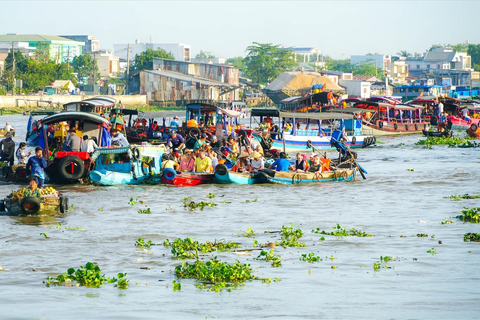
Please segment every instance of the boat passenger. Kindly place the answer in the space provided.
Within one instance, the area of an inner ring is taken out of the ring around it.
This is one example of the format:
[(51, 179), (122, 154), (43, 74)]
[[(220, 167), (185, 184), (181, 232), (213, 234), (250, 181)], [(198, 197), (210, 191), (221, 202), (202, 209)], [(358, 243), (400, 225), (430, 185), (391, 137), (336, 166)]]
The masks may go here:
[(6, 122), (6, 124), (4, 128), (5, 131), (8, 132), (12, 131), (14, 129), (10, 124), (10, 122)]
[(466, 131), (467, 135), (473, 138), (479, 138), (480, 136), (480, 129), (477, 124), (471, 124), (470, 129), (469, 127)]
[(249, 171), (250, 164), (249, 157), (250, 156), (247, 152), (243, 152), (238, 156), (237, 161), (237, 172), (240, 172)]
[(264, 154), (264, 151), (261, 145), (259, 144), (253, 143), (252, 146), (252, 151), (260, 153), (263, 157)]
[(117, 145), (121, 147), (124, 147), (129, 145), (129, 143), (125, 136), (116, 129), (112, 128), (110, 131), (112, 138), (112, 145)]
[(231, 135), (230, 135), (227, 140), (227, 145), (231, 150), (231, 157), (232, 159), (236, 159), (240, 152), (238, 144), (234, 137)]
[(303, 172), (307, 171), (308, 165), (306, 161), (303, 157), (303, 156), (299, 151), (296, 156), (297, 160), (296, 158), (295, 164), (290, 166), (290, 169), (295, 172)]
[(213, 150), (212, 149), (208, 150), (208, 156), (211, 158), (212, 162), (212, 169), (213, 173), (215, 171), (215, 167), (218, 165), (219, 161), (217, 157), (217, 153)]
[(213, 150), (217, 151), (221, 147), (220, 143), (215, 135), (214, 135), (210, 137), (210, 146), (211, 146)]
[(15, 148), (15, 143), (12, 139), (12, 134), (11, 132), (7, 132), (4, 139), (0, 141), (0, 161), (7, 162), (9, 162), (9, 166), (13, 166), (14, 162)]
[(200, 138), (201, 139), (197, 140), (194, 146), (194, 151), (198, 150), (199, 148), (203, 146), (206, 142), (207, 135), (204, 133), (203, 133)]
[(187, 127), (198, 127), (198, 124), (194, 117), (191, 117), (189, 121), (187, 123)]
[(205, 123), (203, 119), (201, 119), (198, 125), (199, 128), (204, 128), (205, 127)]
[(195, 171), (198, 172), (211, 173), (212, 171), (212, 160), (208, 157), (206, 155), (206, 151), (202, 148), (200, 148), (198, 152), (198, 157), (195, 161)]
[(178, 166), (178, 164), (171, 158), (175, 156), (165, 153), (162, 156), (161, 168), (159, 169), (163, 170), (167, 168), (169, 168), (175, 170)]
[(98, 146), (94, 140), (93, 139), (89, 139), (88, 135), (84, 135), (83, 137), (83, 141), (81, 145), (80, 150), (84, 152), (93, 153)]
[(261, 124), (259, 126), (258, 130), (263, 132), (264, 130), (269, 131), (270, 129), (270, 123), (269, 123), (267, 118), (265, 118)]
[(69, 135), (68, 136), (65, 143), (64, 143), (63, 148), (66, 152), (67, 151), (79, 152), (81, 147), (82, 139), (77, 135), (76, 134), (76, 130), (72, 128), (73, 129), (68, 130)]
[(286, 122), (285, 129), (284, 127), (285, 131), (287, 131), (292, 129), (292, 126), (290, 122)]
[(447, 113), (442, 113), (438, 121), (437, 130), (438, 132), (442, 132), (446, 126), (447, 122)]
[(27, 156), (28, 158), (31, 154), (31, 152), (25, 154), (26, 144), (25, 142), (21, 142), (16, 152), (16, 157), (18, 161), (18, 164), (26, 164), (27, 160)]
[(470, 119), (469, 115), (469, 111), (468, 108), (464, 108), (463, 110), (462, 108), (462, 112), (463, 118), (465, 121), (469, 121)]
[(159, 131), (159, 128), (157, 120), (156, 122), (155, 120), (152, 126), (153, 131)]
[(317, 172), (321, 172), (322, 167), (322, 163), (321, 163), (319, 155), (314, 155), (312, 159), (312, 162), (309, 168), (308, 167), (308, 172), (314, 173)]
[(167, 148), (171, 150), (169, 151), (178, 159), (180, 156), (179, 152), (184, 148), (184, 139), (182, 135), (178, 134), (176, 130), (171, 131), (171, 136), (167, 139), (166, 144)]
[(39, 197), (41, 196), (41, 192), (39, 188), (38, 187), (37, 181), (33, 178), (30, 178), (29, 184), (29, 188), (25, 188), (24, 190), (23, 197)]
[(45, 172), (45, 168), (47, 167), (47, 163), (45, 159), (42, 157), (43, 153), (43, 148), (39, 146), (35, 148), (35, 156), (28, 159), (26, 167), (27, 175), (28, 175), (35, 178), (40, 188), (43, 188), (44, 184)]
[(301, 126), (299, 122), (297, 122), (296, 125), (296, 129), (299, 130), (301, 129)]
[(173, 119), (170, 124), (170, 130), (178, 130), (178, 117), (176, 116), (174, 116)]
[(255, 173), (264, 168), (264, 160), (262, 156), (259, 152), (255, 151), (254, 151), (252, 155), (252, 159), (250, 161), (250, 171)]
[(188, 172), (192, 172), (194, 169), (195, 160), (192, 156), (192, 151), (188, 149), (184, 149), (184, 153), (181, 158), (180, 164), (178, 168), (178, 171)]
[(290, 163), (285, 152), (280, 152), (280, 158), (275, 160), (275, 162), (271, 165), (270, 165), (269, 169), (274, 169), (277, 171), (283, 171), (288, 172), (289, 170)]

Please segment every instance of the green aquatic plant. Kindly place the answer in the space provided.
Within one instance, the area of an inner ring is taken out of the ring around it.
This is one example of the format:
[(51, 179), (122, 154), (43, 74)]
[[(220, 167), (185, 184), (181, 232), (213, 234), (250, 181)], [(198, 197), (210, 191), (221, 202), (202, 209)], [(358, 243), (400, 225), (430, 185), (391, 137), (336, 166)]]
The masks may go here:
[(103, 207), (99, 207), (98, 211), (99, 210), (100, 211), (104, 211)]
[(149, 214), (151, 213), (151, 209), (149, 208), (145, 209), (138, 209), (137, 213), (138, 212), (140, 214)]
[(415, 235), (418, 237), (428, 237), (428, 234), (418, 233), (420, 234)]
[(218, 252), (227, 252), (240, 246), (236, 243), (232, 242), (209, 242), (201, 243), (188, 237), (186, 239), (182, 239), (178, 238), (171, 242), (167, 238), (162, 244), (166, 247), (171, 247), (171, 252), (173, 255), (173, 259), (189, 259), (198, 258), (199, 252), (203, 253)]
[(324, 260), (318, 256), (315, 256), (313, 252), (312, 253), (306, 254), (302, 254), (300, 258), (298, 259), (301, 261), (303, 261), (311, 263), (322, 261)]
[(338, 224), (334, 227), (332, 227), (333, 231), (331, 232), (324, 231), (319, 228), (315, 229), (314, 229), (310, 232), (314, 233), (328, 235), (341, 237), (348, 236), (367, 237), (371, 237), (372, 235), (363, 231), (354, 229), (348, 230), (344, 227), (343, 227), (339, 224)]
[(173, 291), (180, 291), (181, 289), (181, 283), (174, 280), (172, 281)]
[(246, 232), (240, 231), (238, 233), (239, 236), (247, 237), (250, 238), (256, 235), (255, 231), (250, 227), (248, 227)]
[(466, 233), (463, 238), (464, 242), (480, 242), (480, 233)]
[(45, 238), (49, 238), (47, 234), (47, 232), (44, 232), (39, 234)]
[(184, 197), (183, 204), (184, 208), (188, 208), (189, 210), (193, 211), (199, 207), (202, 212), (205, 206), (212, 207), (217, 206), (217, 204), (210, 202), (201, 201), (197, 203), (194, 201), (193, 201), (192, 197)]
[(480, 208), (473, 208), (469, 209), (467, 208), (463, 208), (466, 210), (462, 210), (462, 215), (457, 216), (455, 217), (465, 222), (478, 223), (480, 222)]
[(128, 203), (130, 205), (136, 205), (138, 203), (138, 199), (133, 199), (135, 198), (131, 197)]
[(257, 260), (271, 261), (271, 266), (274, 267), (281, 267), (282, 265), (281, 256), (279, 255), (275, 255), (273, 249), (271, 249), (270, 252), (267, 252), (262, 250), (259, 255), (256, 259)]
[(258, 198), (256, 198), (252, 200), (247, 199), (246, 202), (257, 202), (258, 200)]
[(76, 281), (78, 283), (74, 286), (84, 286), (93, 288), (97, 288), (104, 284), (105, 282), (110, 283), (116, 283), (116, 286), (121, 289), (126, 289), (128, 285), (129, 281), (126, 277), (128, 275), (125, 273), (118, 273), (117, 278), (113, 277), (107, 277), (101, 273), (101, 268), (93, 263), (89, 262), (83, 268), (83, 266), (76, 270), (74, 268), (70, 268), (64, 273), (55, 277), (47, 277), (46, 281), (44, 281), (48, 287), (52, 285), (60, 285), (71, 286), (72, 281)]
[(282, 226), (282, 229), (280, 230), (281, 240), (274, 243), (278, 246), (289, 247), (305, 247), (308, 246), (304, 243), (298, 242), (298, 241), (303, 235), (303, 231), (300, 229), (293, 229), (294, 225), (292, 222), (290, 227)]
[(468, 136), (464, 138), (456, 137), (452, 137), (427, 137), (426, 139), (417, 141), (414, 145), (425, 146), (429, 148), (434, 145), (447, 145), (450, 147), (472, 147), (476, 146), (476, 143), (472, 143), (468, 140), (472, 140), (472, 138), (468, 137)]
[(147, 249), (151, 247), (152, 245), (156, 245), (150, 240), (149, 239), (146, 243), (144, 238), (138, 238), (135, 243), (135, 245), (136, 247), (147, 248)]
[(451, 195), (447, 197), (445, 197), (451, 199), (455, 201), (459, 201), (463, 199), (473, 199), (480, 198), (480, 195), (476, 195), (475, 193), (472, 195), (467, 194), (459, 195)]
[(206, 196), (208, 199), (212, 199), (215, 198), (215, 194), (211, 193), (210, 193)]
[(448, 219), (449, 218), (445, 219), (446, 220), (441, 222), (442, 226), (444, 224), (449, 224), (453, 223), (453, 221)]
[(426, 252), (431, 254), (433, 255), (438, 253), (437, 252), (435, 248), (432, 248)]

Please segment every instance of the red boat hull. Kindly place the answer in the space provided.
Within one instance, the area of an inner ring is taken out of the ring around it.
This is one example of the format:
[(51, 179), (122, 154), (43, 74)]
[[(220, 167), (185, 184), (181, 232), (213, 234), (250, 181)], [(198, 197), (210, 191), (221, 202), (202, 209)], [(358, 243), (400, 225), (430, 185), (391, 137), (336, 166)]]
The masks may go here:
[(178, 173), (173, 179), (169, 179), (163, 175), (161, 179), (162, 183), (174, 185), (179, 186), (195, 186), (201, 184), (213, 183), (215, 178), (215, 174), (203, 173), (187, 172)]

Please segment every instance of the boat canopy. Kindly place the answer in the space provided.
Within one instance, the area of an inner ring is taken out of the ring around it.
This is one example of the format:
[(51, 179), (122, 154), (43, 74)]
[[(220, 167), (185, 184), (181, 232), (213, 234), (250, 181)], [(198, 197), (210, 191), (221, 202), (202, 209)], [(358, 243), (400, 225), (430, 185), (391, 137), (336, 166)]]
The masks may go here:
[(348, 108), (344, 108), (342, 109), (336, 108), (324, 111), (325, 112), (334, 113), (332, 112), (345, 113), (349, 113), (356, 114), (365, 112), (365, 109), (359, 108), (352, 107)]
[(233, 118), (237, 118), (241, 116), (242, 114), (242, 112), (237, 111), (233, 110), (223, 109), (219, 107), (217, 107), (218, 113), (220, 115), (227, 115), (229, 117)]
[(60, 112), (59, 110), (34, 110), (30, 112), (30, 115), (33, 116), (47, 115), (51, 115), (56, 114)]
[(259, 116), (263, 117), (264, 116), (276, 117), (279, 117), (279, 110), (270, 108), (269, 109), (257, 108), (253, 108), (255, 109), (251, 109), (250, 114), (251, 117)]
[(56, 123), (64, 121), (84, 121), (93, 123), (97, 124), (110, 123), (107, 119), (100, 116), (96, 114), (81, 112), (70, 112), (66, 111), (45, 117), (42, 121), (42, 124), (49, 124)]
[(284, 112), (280, 112), (279, 114), (281, 118), (305, 119), (322, 120), (333, 119), (331, 120), (342, 119), (353, 119), (355, 118), (353, 114), (339, 113), (330, 112), (320, 113), (298, 113)]
[(354, 108), (359, 108), (369, 110), (375, 110), (379, 109), (381, 111), (386, 111), (387, 109), (404, 110), (410, 110), (421, 109), (424, 107), (416, 105), (415, 106), (402, 104), (395, 104), (395, 105), (387, 103), (368, 101), (363, 101), (358, 103), (354, 104)]

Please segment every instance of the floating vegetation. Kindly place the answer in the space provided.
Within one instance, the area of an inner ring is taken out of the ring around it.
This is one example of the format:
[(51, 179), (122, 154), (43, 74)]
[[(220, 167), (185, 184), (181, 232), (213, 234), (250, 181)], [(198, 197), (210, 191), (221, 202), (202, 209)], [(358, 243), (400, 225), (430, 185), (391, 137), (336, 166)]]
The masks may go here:
[(208, 199), (212, 199), (215, 198), (215, 194), (211, 193), (210, 193), (206, 196)]
[(464, 242), (480, 242), (480, 233), (466, 233), (463, 238)]
[(193, 211), (199, 207), (202, 212), (205, 206), (212, 207), (216, 206), (218, 205), (212, 202), (208, 202), (202, 201), (197, 203), (193, 201), (192, 197), (184, 197), (183, 204), (184, 208), (188, 208), (189, 210)]
[(138, 238), (136, 242), (135, 241), (135, 246), (138, 247), (145, 248), (149, 248), (153, 245), (156, 245), (150, 240), (149, 239), (146, 243), (144, 238)]
[(151, 213), (151, 209), (149, 208), (145, 209), (138, 209), (137, 213), (138, 212), (140, 214), (149, 214)]
[(380, 256), (380, 260), (373, 263), (373, 268), (375, 272), (381, 271), (380, 270), (381, 268), (390, 269), (394, 268), (392, 267), (387, 265), (387, 261), (388, 262), (395, 260), (395, 258), (390, 256)]
[(433, 255), (438, 253), (437, 252), (435, 248), (432, 248), (426, 252), (431, 254)]
[(199, 252), (205, 253), (214, 252), (227, 252), (233, 249), (239, 248), (239, 244), (232, 242), (210, 242), (200, 243), (190, 238), (183, 239), (178, 238), (171, 242), (167, 239), (162, 243), (166, 247), (172, 247), (171, 252), (174, 256), (173, 259), (189, 259), (198, 258)]
[(246, 202), (257, 202), (258, 200), (258, 198), (254, 198), (256, 199), (250, 200), (247, 199)]
[(472, 195), (467, 194), (461, 195), (450, 195), (449, 197), (445, 197), (451, 199), (455, 201), (460, 201), (462, 199), (471, 199), (480, 198), (480, 195), (476, 195), (475, 193)]
[(472, 140), (474, 138), (467, 137), (463, 138), (457, 137), (427, 137), (426, 139), (417, 141), (414, 145), (421, 145), (426, 147), (424, 148), (429, 148), (434, 145), (447, 145), (450, 147), (476, 147), (476, 142), (472, 143), (468, 140)]
[(248, 227), (246, 232), (240, 231), (238, 233), (239, 236), (247, 237), (250, 238), (256, 235), (255, 231), (250, 227)]
[(341, 225), (337, 224), (336, 226), (331, 228), (335, 231), (329, 232), (320, 230), (320, 228), (319, 228), (312, 230), (312, 234), (313, 233), (336, 236), (340, 237), (347, 236), (367, 237), (371, 237), (372, 235), (368, 233), (364, 232), (360, 230), (357, 230), (353, 228), (350, 230), (345, 229), (347, 228), (341, 226)]
[(449, 224), (453, 223), (453, 221), (448, 219), (448, 217), (446, 220), (441, 222), (442, 226), (444, 224)]
[(189, 263), (185, 261), (180, 265), (175, 268), (175, 275), (179, 278), (195, 279), (200, 282), (197, 286), (199, 288), (218, 292), (227, 287), (230, 292), (230, 287), (237, 287), (246, 281), (257, 279), (252, 273), (252, 269), (250, 264), (241, 264), (237, 259), (237, 263), (229, 264), (216, 259), (205, 262), (197, 259), (194, 263)]
[(293, 230), (294, 225), (292, 222), (290, 227), (282, 226), (282, 230), (280, 231), (281, 237), (281, 241), (274, 242), (276, 243), (274, 244), (278, 246), (289, 247), (305, 247), (308, 246), (304, 243), (297, 242), (303, 235), (303, 231), (300, 229)]
[(172, 281), (173, 291), (180, 291), (181, 289), (181, 284), (180, 282), (176, 282), (175, 280)]
[(85, 266), (78, 269), (70, 268), (65, 273), (55, 277), (48, 277), (44, 282), (48, 288), (52, 285), (71, 286), (73, 281), (78, 282), (73, 286), (84, 286), (92, 288), (98, 288), (106, 282), (109, 283), (116, 283), (116, 286), (120, 289), (126, 289), (130, 280), (126, 279), (127, 273), (118, 273), (116, 278), (114, 277), (107, 277), (101, 274), (101, 269), (96, 265), (88, 261)]
[(133, 199), (135, 198), (131, 197), (128, 203), (130, 205), (136, 205), (138, 203), (138, 199)]
[(324, 260), (318, 256), (315, 256), (313, 252), (312, 253), (306, 254), (302, 254), (300, 258), (298, 259), (301, 261), (303, 261), (311, 263), (322, 261)]
[(39, 234), (45, 238), (49, 238), (47, 234), (47, 232), (44, 232)]
[(463, 215), (456, 216), (456, 218), (460, 219), (465, 222), (478, 223), (480, 222), (480, 208), (470, 208), (472, 209), (465, 208), (465, 210), (462, 210)]
[(274, 267), (280, 267), (282, 266), (281, 257), (280, 255), (274, 255), (274, 250), (272, 249), (271, 248), (270, 252), (262, 251), (264, 250), (261, 251), (259, 256), (255, 259), (260, 260), (271, 261), (271, 266)]

